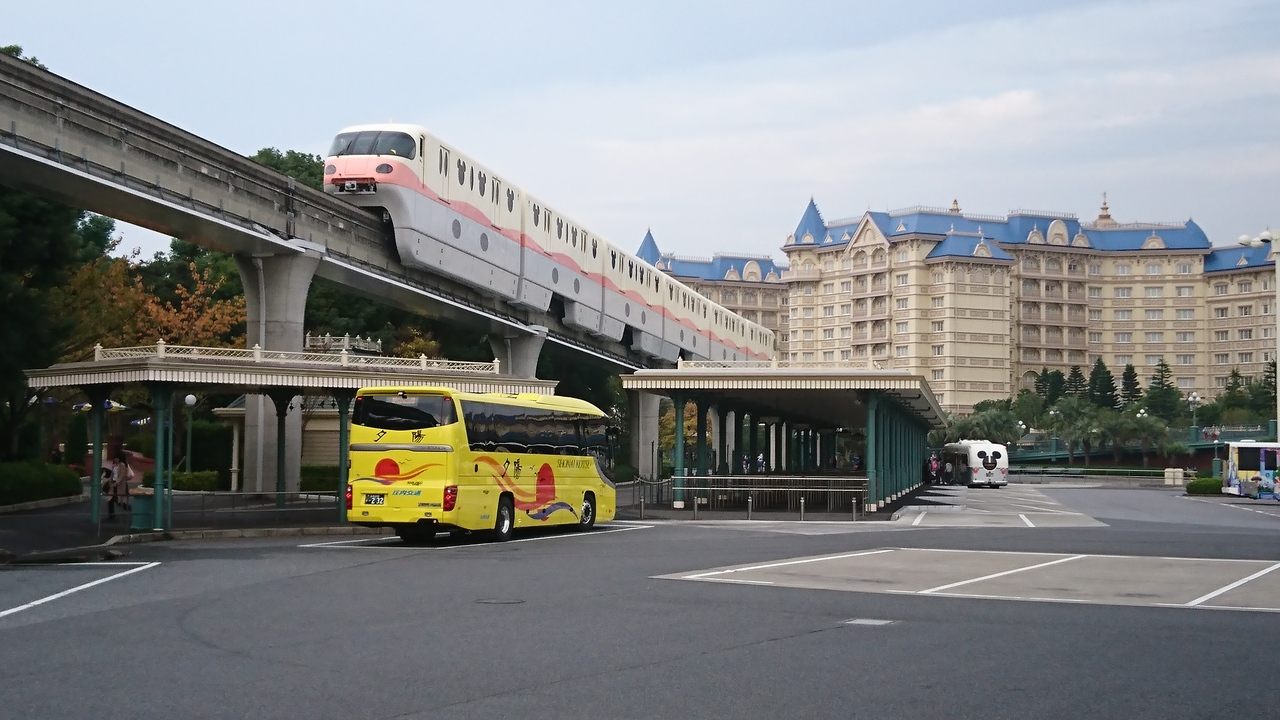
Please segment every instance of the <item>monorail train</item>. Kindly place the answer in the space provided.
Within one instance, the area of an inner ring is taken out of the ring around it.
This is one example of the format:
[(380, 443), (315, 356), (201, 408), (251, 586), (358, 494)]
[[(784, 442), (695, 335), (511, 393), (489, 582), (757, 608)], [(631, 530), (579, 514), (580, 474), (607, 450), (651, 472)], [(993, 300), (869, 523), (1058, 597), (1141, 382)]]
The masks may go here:
[(627, 345), (641, 354), (666, 361), (771, 359), (777, 350), (774, 333), (705, 299), (675, 279), (610, 243), (440, 140), (421, 127), (401, 124), (351, 126), (338, 134), (325, 162), (325, 190), (359, 206), (381, 211), (393, 227), (397, 252), (405, 267), (425, 269), (445, 275), (514, 305), (562, 316), (564, 324)]

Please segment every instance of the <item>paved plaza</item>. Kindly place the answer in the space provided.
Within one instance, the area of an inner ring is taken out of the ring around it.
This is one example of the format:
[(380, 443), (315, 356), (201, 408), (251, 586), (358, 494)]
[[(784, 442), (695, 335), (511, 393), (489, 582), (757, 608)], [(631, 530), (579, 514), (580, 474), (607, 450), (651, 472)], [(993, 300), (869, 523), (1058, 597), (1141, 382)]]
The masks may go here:
[[(1280, 635), (1280, 518), (1268, 504), (1194, 500), (1169, 491), (1012, 487), (996, 491), (948, 491), (923, 498), (955, 509), (905, 513), (893, 522), (664, 521), (611, 523), (592, 532), (524, 533), (505, 545), (464, 538), (418, 548), (386, 536), (223, 539), (134, 545), (119, 562), (78, 565), (12, 566), (0, 571), (0, 662), (6, 670), (0, 703), (14, 718), (205, 718), (783, 718), (1178, 718), (1270, 716), (1275, 705), (1269, 683), (1256, 681), (1256, 668), (1268, 667)], [(1002, 517), (1000, 524), (930, 525), (934, 517)], [(1033, 520), (1061, 514), (1079, 515), (1076, 524), (1058, 526)]]

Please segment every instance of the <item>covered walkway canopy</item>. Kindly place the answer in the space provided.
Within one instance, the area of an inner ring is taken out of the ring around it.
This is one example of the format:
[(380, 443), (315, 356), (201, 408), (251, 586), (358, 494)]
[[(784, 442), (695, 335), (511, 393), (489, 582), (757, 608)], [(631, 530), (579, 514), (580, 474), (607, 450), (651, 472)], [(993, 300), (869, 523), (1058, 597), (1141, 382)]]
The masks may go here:
[[(626, 390), (668, 396), (675, 404), (674, 477), (768, 472), (794, 474), (835, 471), (865, 477), (867, 485), (866, 511), (873, 511), (918, 486), (927, 452), (927, 432), (943, 425), (943, 414), (924, 377), (897, 370), (847, 364), (822, 363), (684, 361), (676, 369), (642, 370), (621, 379)], [(684, 408), (691, 401), (697, 408), (692, 457), (687, 461)], [(709, 448), (707, 418), (713, 407), (718, 425), (714, 432), (716, 448)], [(676, 506), (682, 508), (682, 498), (675, 496)], [(732, 429), (727, 424), (727, 416), (732, 415)]]

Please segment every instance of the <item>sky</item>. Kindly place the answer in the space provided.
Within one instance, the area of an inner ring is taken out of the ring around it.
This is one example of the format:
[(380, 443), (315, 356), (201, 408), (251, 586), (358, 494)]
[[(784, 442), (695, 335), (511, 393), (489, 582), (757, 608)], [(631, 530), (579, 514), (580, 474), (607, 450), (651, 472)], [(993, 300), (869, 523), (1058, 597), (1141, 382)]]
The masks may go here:
[[(828, 221), (909, 206), (949, 206), (954, 198), (966, 212), (1001, 215), (1015, 208), (1069, 212), (1095, 218), (1104, 190), (1119, 222), (1173, 222), (1193, 218), (1217, 245), (1280, 224), (1280, 0), (1145, 2), (1066, 0), (933, 0), (918, 2), (695, 0), (619, 3), (573, 1), (405, 2), (91, 1), (45, 0), (6, 14), (0, 44), (18, 44), (57, 73), (244, 155), (267, 146), (322, 154), (343, 126), (384, 120), (419, 124), (612, 242), (633, 251), (650, 228), (662, 249), (693, 257), (725, 252), (775, 255), (813, 197)], [(123, 225), (121, 252), (140, 246), (145, 256), (168, 247), (165, 237)]]

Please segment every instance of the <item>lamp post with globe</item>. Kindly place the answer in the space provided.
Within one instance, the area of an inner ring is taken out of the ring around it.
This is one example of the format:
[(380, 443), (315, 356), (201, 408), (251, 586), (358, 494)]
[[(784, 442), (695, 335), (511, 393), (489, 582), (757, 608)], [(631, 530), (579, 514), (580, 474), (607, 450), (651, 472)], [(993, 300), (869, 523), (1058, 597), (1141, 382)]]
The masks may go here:
[(1192, 435), (1191, 439), (1195, 441), (1195, 435), (1199, 430), (1196, 413), (1198, 406), (1201, 402), (1201, 399), (1197, 392), (1193, 392), (1187, 397), (1187, 403), (1192, 415)]
[(187, 394), (184, 399), (184, 404), (186, 408), (186, 437), (184, 467), (186, 474), (192, 473), (192, 443), (193, 431), (192, 427), (193, 409), (199, 400), (192, 394)]

